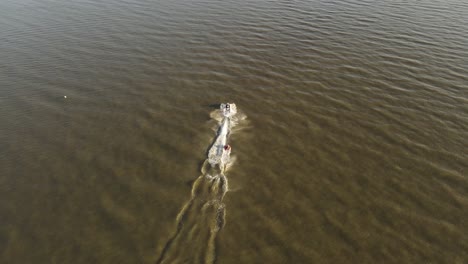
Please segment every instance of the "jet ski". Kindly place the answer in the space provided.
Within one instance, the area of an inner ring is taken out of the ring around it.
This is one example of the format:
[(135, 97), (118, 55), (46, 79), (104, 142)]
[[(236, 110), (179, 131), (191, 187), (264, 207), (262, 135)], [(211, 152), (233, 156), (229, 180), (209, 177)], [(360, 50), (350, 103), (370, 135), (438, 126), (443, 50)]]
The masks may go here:
[(230, 117), (236, 114), (237, 113), (237, 109), (235, 104), (233, 103), (223, 103), (220, 105), (220, 109), (224, 117)]

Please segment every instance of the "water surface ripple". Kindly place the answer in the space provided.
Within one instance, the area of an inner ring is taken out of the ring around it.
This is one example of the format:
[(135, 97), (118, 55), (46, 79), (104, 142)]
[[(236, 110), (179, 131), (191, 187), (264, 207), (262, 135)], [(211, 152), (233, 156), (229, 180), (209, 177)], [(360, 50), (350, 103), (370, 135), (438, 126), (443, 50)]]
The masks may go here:
[(239, 158), (229, 177), (230, 190), (223, 200), (229, 210), (224, 227), (217, 236), (216, 263), (466, 263), (468, 259), (468, 178), (468, 16), (468, 3), (462, 0), (380, 1), (298, 1), (130, 0), (103, 1), (1, 0), (0, 9), (0, 263), (156, 263), (171, 233), (180, 206), (190, 199), (190, 190), (212, 136), (208, 113), (212, 104), (225, 101), (235, 102), (249, 117), (248, 133), (238, 133), (232, 143)]

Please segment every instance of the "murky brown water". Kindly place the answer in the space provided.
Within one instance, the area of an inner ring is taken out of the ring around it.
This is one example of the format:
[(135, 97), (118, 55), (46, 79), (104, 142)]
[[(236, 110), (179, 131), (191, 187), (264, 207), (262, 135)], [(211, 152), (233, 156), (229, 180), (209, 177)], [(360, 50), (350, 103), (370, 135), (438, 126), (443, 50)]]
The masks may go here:
[[(392, 263), (468, 263), (468, 4), (462, 0), (434, 1), (216, 1), (212, 0), (108, 1), (0, 0), (0, 263)], [(230, 187), (216, 208), (205, 206), (213, 189), (200, 172), (217, 124), (210, 116), (217, 103), (233, 101), (248, 118), (229, 138), (237, 161), (225, 175)], [(220, 229), (213, 234), (217, 219), (221, 219)]]

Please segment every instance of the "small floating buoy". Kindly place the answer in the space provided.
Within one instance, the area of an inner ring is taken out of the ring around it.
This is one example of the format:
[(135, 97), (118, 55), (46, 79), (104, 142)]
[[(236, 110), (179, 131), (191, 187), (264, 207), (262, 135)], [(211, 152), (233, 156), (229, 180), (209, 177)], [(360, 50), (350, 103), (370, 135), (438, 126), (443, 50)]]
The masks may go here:
[(64, 96), (65, 100), (67, 97), (68, 96)]

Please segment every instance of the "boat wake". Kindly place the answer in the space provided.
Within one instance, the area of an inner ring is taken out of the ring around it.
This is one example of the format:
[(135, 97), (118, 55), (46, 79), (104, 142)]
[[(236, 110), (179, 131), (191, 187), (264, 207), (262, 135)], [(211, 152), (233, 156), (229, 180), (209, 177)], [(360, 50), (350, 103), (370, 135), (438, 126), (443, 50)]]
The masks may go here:
[(201, 170), (201, 175), (197, 178), (192, 187), (192, 192), (190, 200), (183, 206), (176, 219), (176, 229), (173, 235), (167, 242), (161, 253), (157, 263), (159, 264), (168, 263), (172, 264), (181, 263), (216, 263), (216, 240), (218, 232), (223, 228), (225, 221), (225, 206), (222, 201), (224, 196), (228, 190), (228, 181), (225, 173), (231, 166), (236, 158), (231, 158), (231, 147), (228, 143), (229, 136), (232, 134), (234, 128), (240, 121), (245, 119), (245, 116), (237, 112), (236, 105), (232, 103), (220, 104), (220, 109), (213, 111), (210, 116), (217, 121), (216, 132), (216, 136), (207, 152), (207, 158), (203, 164)]

